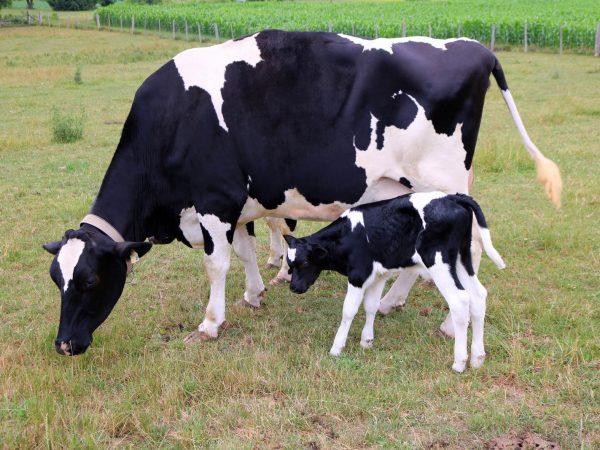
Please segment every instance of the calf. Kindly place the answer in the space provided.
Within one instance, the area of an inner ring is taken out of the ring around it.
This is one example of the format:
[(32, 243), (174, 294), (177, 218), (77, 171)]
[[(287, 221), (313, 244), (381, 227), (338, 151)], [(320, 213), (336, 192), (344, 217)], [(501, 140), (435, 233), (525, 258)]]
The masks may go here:
[(344, 348), (351, 323), (363, 299), (366, 316), (366, 322), (361, 334), (361, 347), (370, 348), (374, 337), (373, 324), (386, 279), (394, 272), (425, 270), (431, 277), (448, 304), (455, 332), (454, 361), (452, 368), (458, 372), (464, 371), (467, 360), (467, 331), (470, 313), (473, 324), (473, 340), (471, 350), (471, 367), (481, 367), (485, 356), (483, 338), (487, 291), (478, 280), (471, 259), (471, 234), (473, 213), (478, 224), (486, 253), (499, 268), (505, 268), (503, 260), (493, 246), (483, 213), (477, 203), (469, 196), (462, 194), (450, 195), (440, 192), (410, 194), (349, 209), (337, 220), (313, 235), (299, 239), (284, 236), (289, 246), (287, 258), (292, 276), (290, 288), (294, 293), (304, 293), (316, 280), (322, 270), (334, 270), (348, 277), (348, 287), (343, 308), (343, 318), (329, 353), (337, 356)]

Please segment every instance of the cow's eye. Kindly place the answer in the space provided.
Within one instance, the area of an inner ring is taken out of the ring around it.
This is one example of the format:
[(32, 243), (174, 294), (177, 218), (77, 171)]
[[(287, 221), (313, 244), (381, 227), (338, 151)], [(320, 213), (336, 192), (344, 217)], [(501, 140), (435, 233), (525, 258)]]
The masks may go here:
[(300, 269), (301, 268), (305, 268), (309, 266), (309, 262), (308, 261), (304, 261), (299, 264)]
[(81, 285), (81, 289), (85, 291), (94, 289), (98, 284), (99, 283), (99, 279), (97, 275), (92, 275), (83, 280), (83, 281)]

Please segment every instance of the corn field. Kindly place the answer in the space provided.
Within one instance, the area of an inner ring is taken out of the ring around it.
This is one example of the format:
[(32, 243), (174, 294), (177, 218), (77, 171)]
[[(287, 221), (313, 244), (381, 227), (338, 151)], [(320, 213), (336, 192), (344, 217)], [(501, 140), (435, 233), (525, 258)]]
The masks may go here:
[(243, 36), (267, 28), (291, 30), (331, 31), (367, 37), (391, 37), (418, 35), (445, 38), (463, 36), (490, 43), (494, 24), (496, 44), (525, 45), (525, 26), (527, 30), (527, 44), (545, 48), (559, 48), (561, 32), (564, 48), (577, 49), (594, 48), (596, 25), (600, 20), (600, 1), (513, 0), (484, 2), (475, 0), (447, 1), (424, 0), (420, 1), (394, 1), (374, 2), (352, 1), (335, 3), (328, 1), (278, 1), (145, 5), (121, 2), (99, 9), (100, 22), (106, 27), (110, 23), (113, 28), (118, 28), (123, 22), (127, 28), (134, 17), (138, 28), (184, 31), (188, 28), (190, 33), (226, 39)]

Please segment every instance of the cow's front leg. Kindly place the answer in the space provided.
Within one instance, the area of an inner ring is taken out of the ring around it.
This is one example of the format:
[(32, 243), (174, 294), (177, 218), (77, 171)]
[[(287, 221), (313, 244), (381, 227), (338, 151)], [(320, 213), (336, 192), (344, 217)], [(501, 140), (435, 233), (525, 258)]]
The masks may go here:
[(344, 302), (342, 320), (334, 340), (333, 346), (331, 347), (330, 354), (334, 356), (339, 355), (345, 346), (349, 330), (352, 322), (359, 308), (362, 301), (364, 292), (362, 286), (361, 288), (353, 286), (352, 284), (348, 283), (348, 288)]
[(361, 334), (361, 339), (360, 346), (366, 349), (372, 347), (374, 336), (374, 322), (377, 311), (385, 284), (385, 278), (377, 279), (365, 292), (364, 306), (366, 318), (364, 327)]
[(217, 216), (210, 214), (198, 215), (204, 238), (204, 248), (205, 254), (204, 265), (210, 284), (210, 294), (204, 320), (195, 331), (188, 335), (183, 342), (188, 343), (217, 338), (220, 326), (225, 326), (225, 295), (226, 277), (230, 264), (230, 250), (231, 246), (227, 238), (227, 233), (231, 228), (231, 224), (222, 222)]
[(256, 308), (260, 307), (262, 298), (265, 296), (266, 290), (259, 271), (256, 254), (256, 239), (253, 234), (253, 230), (246, 225), (241, 225), (236, 228), (233, 240), (233, 247), (236, 254), (243, 262), (246, 276), (245, 292), (243, 297), (242, 304), (248, 306)]
[(379, 307), (379, 312), (384, 315), (391, 313), (394, 310), (405, 305), (409, 292), (418, 276), (418, 271), (413, 269), (407, 269), (401, 271), (388, 292), (381, 300)]

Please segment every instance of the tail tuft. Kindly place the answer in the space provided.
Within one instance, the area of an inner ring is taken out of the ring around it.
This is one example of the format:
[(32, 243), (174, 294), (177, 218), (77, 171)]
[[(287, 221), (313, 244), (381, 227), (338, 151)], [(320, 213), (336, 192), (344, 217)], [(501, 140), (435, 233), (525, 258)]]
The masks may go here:
[(553, 161), (545, 157), (540, 157), (536, 159), (537, 177), (538, 181), (544, 186), (546, 193), (557, 209), (560, 209), (561, 205), (561, 201), (562, 181), (559, 168)]

